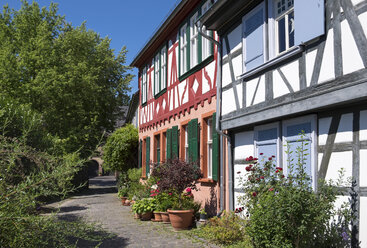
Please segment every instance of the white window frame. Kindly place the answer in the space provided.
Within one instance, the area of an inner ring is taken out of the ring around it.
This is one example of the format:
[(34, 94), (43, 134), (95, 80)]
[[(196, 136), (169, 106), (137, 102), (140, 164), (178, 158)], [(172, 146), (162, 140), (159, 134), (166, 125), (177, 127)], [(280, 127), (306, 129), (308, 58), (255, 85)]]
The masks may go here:
[[(202, 39), (202, 61), (206, 59), (210, 56), (213, 55), (212, 46), (213, 46), (212, 42), (208, 39), (204, 37)], [(208, 0), (202, 5), (201, 10), (201, 15), (205, 14), (210, 8), (212, 5), (212, 4), (211, 0)], [(210, 36), (211, 34), (211, 33), (208, 29), (207, 31), (205, 26), (203, 26), (202, 30), (206, 35)]]
[(160, 54), (160, 91), (164, 90), (166, 88), (167, 82), (167, 47), (166, 45), (161, 49)]
[(142, 97), (142, 104), (146, 103), (147, 101), (147, 67), (145, 67), (143, 68), (142, 77), (142, 82), (141, 86), (143, 87), (141, 87), (142, 93), (141, 91)]
[(198, 55), (199, 47), (199, 34), (198, 29), (196, 25), (196, 21), (197, 21), (199, 15), (197, 11), (196, 13), (193, 14), (190, 19), (190, 69), (194, 67), (198, 64), (199, 64), (199, 53)]
[(187, 25), (186, 23), (181, 27), (180, 32), (180, 74), (182, 75), (188, 71), (187, 60), (188, 60), (187, 55), (187, 50), (189, 45), (187, 41)]
[(212, 118), (208, 118), (207, 121), (207, 178), (212, 178), (212, 158), (213, 148), (212, 144), (213, 140), (212, 133), (212, 126), (213, 128)]
[[(260, 160), (261, 158), (257, 147), (258, 145), (262, 145), (276, 143), (277, 147), (276, 161), (276, 166), (278, 167), (282, 167), (281, 164), (282, 157), (281, 146), (281, 135), (280, 131), (281, 129), (280, 122), (275, 122), (273, 123), (257, 126), (254, 129), (254, 153), (259, 159)], [(265, 131), (263, 130), (274, 129), (272, 128), (277, 128), (277, 138), (275, 139), (264, 141), (258, 141), (258, 135), (259, 131)], [(267, 159), (267, 157), (264, 158)]]
[[(289, 8), (288, 7), (287, 5), (288, 1), (293, 1), (295, 0), (284, 0), (286, 4), (286, 10), (280, 14), (277, 13), (277, 6), (276, 6), (279, 1), (284, 1), (282, 0), (273, 0), (273, 11), (274, 19), (273, 23), (274, 35), (274, 44), (275, 54), (276, 56), (284, 53), (294, 46), (294, 44), (291, 48), (289, 45), (289, 21), (288, 16), (292, 11), (294, 16), (294, 2), (293, 2), (293, 6)], [(280, 52), (279, 49), (279, 38), (278, 21), (284, 16), (285, 18), (285, 33), (286, 37), (285, 42), (286, 42), (285, 46), (285, 50)]]
[(184, 147), (185, 151), (185, 161), (188, 162), (189, 160), (189, 149), (188, 134), (188, 125), (186, 125), (184, 126), (185, 136), (185, 143), (184, 145), (185, 149)]
[(291, 141), (294, 139), (284, 136), (286, 135), (287, 127), (293, 125), (301, 124), (303, 123), (310, 122), (311, 124), (311, 133), (309, 138), (311, 143), (310, 147), (311, 163), (311, 168), (312, 186), (314, 190), (316, 190), (318, 177), (317, 179), (317, 121), (317, 116), (315, 115), (306, 115), (308, 116), (304, 116), (296, 118), (283, 121), (282, 126), (282, 130), (283, 134), (282, 138), (283, 144), (282, 144), (284, 148), (282, 153), (283, 157), (283, 162), (284, 174), (286, 175), (288, 172), (287, 164), (288, 162), (288, 156), (286, 152), (287, 146), (287, 141)]
[(160, 77), (160, 55), (161, 54), (157, 53), (154, 60), (154, 95), (158, 94), (160, 90), (159, 91)]

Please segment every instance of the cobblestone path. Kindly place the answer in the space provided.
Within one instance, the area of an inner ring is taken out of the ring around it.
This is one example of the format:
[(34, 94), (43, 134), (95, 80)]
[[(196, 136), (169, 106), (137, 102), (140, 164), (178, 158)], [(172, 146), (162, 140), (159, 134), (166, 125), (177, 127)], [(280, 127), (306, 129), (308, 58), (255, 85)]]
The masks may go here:
[[(109, 232), (117, 235), (113, 238), (103, 241), (100, 247), (112, 248), (117, 247), (177, 247), (181, 248), (188, 247), (217, 247), (210, 244), (201, 242), (190, 238), (179, 232), (174, 232), (170, 225), (160, 223), (156, 223), (149, 221), (145, 222), (133, 219), (133, 215), (131, 211), (131, 207), (122, 206), (120, 201), (117, 197), (116, 183), (113, 176), (102, 176), (93, 178), (89, 180), (89, 190), (58, 203), (54, 203), (52, 207), (60, 207), (59, 217), (67, 219), (81, 217), (86, 220), (92, 222), (100, 223), (103, 228)], [(87, 244), (79, 243), (77, 247), (91, 247)]]

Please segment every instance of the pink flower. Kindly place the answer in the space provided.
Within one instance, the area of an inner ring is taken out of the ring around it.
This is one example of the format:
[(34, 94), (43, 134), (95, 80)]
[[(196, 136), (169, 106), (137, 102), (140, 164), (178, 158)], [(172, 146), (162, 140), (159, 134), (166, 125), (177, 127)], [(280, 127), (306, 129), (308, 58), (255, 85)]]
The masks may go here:
[(260, 179), (264, 179), (264, 176), (260, 176)]
[(191, 193), (191, 188), (186, 188), (186, 192), (189, 193)]
[(173, 193), (169, 193), (167, 194), (171, 196), (172, 194)]
[(269, 188), (269, 191), (273, 191), (275, 189), (273, 188)]

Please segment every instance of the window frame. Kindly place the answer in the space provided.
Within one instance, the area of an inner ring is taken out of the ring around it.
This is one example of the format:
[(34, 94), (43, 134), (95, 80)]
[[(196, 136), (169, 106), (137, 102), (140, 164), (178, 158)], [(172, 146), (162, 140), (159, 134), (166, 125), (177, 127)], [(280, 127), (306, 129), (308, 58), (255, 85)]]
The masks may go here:
[[(282, 150), (281, 143), (282, 145), (281, 138), (281, 123), (279, 122), (273, 122), (275, 123), (263, 124), (265, 125), (255, 126), (254, 129), (254, 153), (259, 159), (260, 160), (261, 158), (259, 154), (258, 145), (270, 144), (275, 142), (277, 146), (277, 152), (276, 163), (277, 167), (282, 167), (282, 162), (281, 164), (282, 158)], [(258, 138), (259, 131), (269, 130), (269, 129), (277, 128), (277, 138), (275, 139), (264, 141), (258, 141), (259, 137)], [(267, 159), (266, 156), (265, 159)]]
[[(289, 43), (289, 29), (288, 31), (289, 26), (289, 22), (288, 18), (290, 13), (293, 12), (293, 17), (294, 15), (294, 1), (293, 4), (289, 9), (288, 6), (285, 11), (280, 14), (276, 13), (277, 9), (277, 5), (276, 7), (277, 2), (282, 0), (272, 0), (273, 2), (273, 10), (272, 15), (274, 19), (273, 22), (273, 26), (274, 38), (273, 43), (274, 41), (273, 53), (277, 56), (281, 55), (285, 53), (295, 46), (295, 44), (293, 44), (290, 48)], [(285, 29), (285, 33), (286, 37), (285, 42), (285, 50), (280, 52), (279, 51), (279, 38), (278, 21), (284, 16), (285, 18), (285, 24), (286, 22)], [(286, 0), (286, 6), (287, 4), (289, 0)]]
[(212, 134), (213, 130), (212, 129), (213, 127), (212, 118), (210, 117), (206, 119), (206, 123), (207, 127), (206, 126), (207, 136), (206, 144), (207, 154), (207, 178), (212, 179), (213, 177), (213, 161), (212, 157), (213, 151), (213, 139)]
[(143, 106), (145, 106), (147, 103), (147, 87), (148, 81), (147, 83), (148, 72), (147, 74), (148, 67), (145, 65), (143, 68), (142, 72), (141, 83), (141, 101)]
[[(158, 51), (155, 55), (154, 58), (154, 95), (155, 99), (159, 97), (166, 91), (167, 85), (167, 76), (168, 72), (167, 69), (168, 51), (167, 44), (164, 44)], [(164, 58), (165, 63), (163, 65), (162, 62), (162, 58)]]
[[(214, 46), (213, 42), (209, 42), (208, 54), (204, 59), (203, 44), (203, 40), (205, 40), (198, 31), (195, 37), (197, 37), (197, 42), (194, 50), (191, 45), (192, 39), (191, 30), (197, 30), (196, 23), (193, 20), (196, 14), (196, 20), (199, 19), (202, 14), (202, 6), (208, 2), (213, 3), (209, 0), (205, 2), (198, 5), (188, 16), (180, 26), (178, 31), (179, 41), (179, 60), (178, 58), (179, 66), (179, 81), (182, 81), (194, 73), (200, 70), (214, 60)], [(197, 61), (193, 61), (193, 53), (196, 57)], [(209, 31), (212, 37), (214, 37), (213, 31)]]
[[(310, 160), (312, 183), (312, 188), (316, 191), (317, 183), (317, 159), (318, 155), (317, 150), (317, 116), (314, 114), (308, 115), (282, 121), (282, 144), (284, 148), (287, 144), (287, 138), (286, 133), (288, 125), (289, 126), (310, 122), (311, 126), (311, 131), (309, 139), (311, 143), (310, 147), (311, 147), (309, 152), (311, 156)], [(285, 149), (282, 149), (283, 162), (283, 166), (284, 174), (286, 175), (288, 171), (287, 164), (288, 156)]]

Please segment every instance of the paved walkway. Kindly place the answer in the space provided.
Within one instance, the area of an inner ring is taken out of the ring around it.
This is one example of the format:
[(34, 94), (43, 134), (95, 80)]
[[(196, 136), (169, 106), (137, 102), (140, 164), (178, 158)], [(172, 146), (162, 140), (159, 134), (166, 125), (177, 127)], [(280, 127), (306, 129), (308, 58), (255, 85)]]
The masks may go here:
[[(89, 180), (89, 190), (61, 202), (52, 204), (52, 207), (60, 207), (60, 211), (58, 214), (61, 218), (72, 219), (77, 217), (81, 217), (91, 222), (100, 223), (106, 231), (116, 234), (116, 237), (104, 241), (100, 247), (112, 248), (117, 247), (177, 247), (181, 248), (188, 247), (216, 247), (211, 245), (196, 241), (188, 238), (183, 234), (178, 232), (174, 232), (170, 225), (160, 223), (156, 223), (149, 221), (145, 222), (133, 219), (133, 215), (131, 211), (131, 207), (122, 206), (120, 201), (117, 197), (116, 183), (113, 176), (102, 176), (93, 178)], [(79, 243), (78, 247), (90, 247), (88, 244)]]

